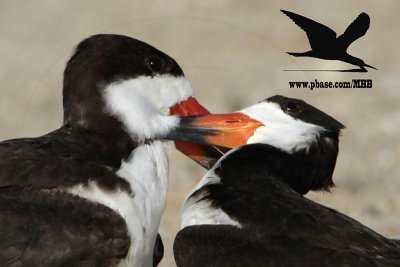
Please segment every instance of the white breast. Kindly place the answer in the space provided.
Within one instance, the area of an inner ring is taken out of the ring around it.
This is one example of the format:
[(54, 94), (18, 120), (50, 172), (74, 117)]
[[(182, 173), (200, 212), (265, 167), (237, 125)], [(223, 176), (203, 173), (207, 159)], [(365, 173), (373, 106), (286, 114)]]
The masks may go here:
[[(193, 193), (205, 186), (212, 184), (218, 184), (222, 181), (214, 171), (221, 161), (223, 159), (232, 152), (228, 152), (213, 166), (201, 180), (198, 184), (189, 194), (183, 206), (181, 214), (181, 228), (193, 225), (215, 225), (219, 224), (230, 225), (241, 227), (241, 224), (233, 219), (221, 209), (216, 207), (213, 207), (211, 201), (202, 199), (206, 195), (202, 194), (199, 194), (192, 196)], [(236, 148), (231, 151), (235, 151), (238, 149)]]
[(213, 207), (210, 201), (206, 200), (197, 201), (197, 199), (190, 198), (186, 201), (183, 209), (181, 215), (181, 228), (193, 225), (221, 225), (219, 224), (236, 226), (241, 228), (241, 224), (233, 219), (221, 209)]
[(109, 207), (118, 212), (126, 221), (131, 238), (131, 246), (127, 258), (120, 263), (120, 266), (152, 266), (153, 250), (162, 214), (165, 208), (168, 186), (168, 172), (169, 156), (174, 147), (173, 142), (167, 141), (154, 141), (149, 144), (143, 145), (134, 150), (128, 161), (122, 163), (121, 167), (117, 174), (121, 177), (125, 179), (130, 183), (133, 193), (131, 196), (125, 192), (109, 192), (102, 189), (94, 182), (89, 183), (89, 187), (77, 186), (67, 190), (71, 193)]

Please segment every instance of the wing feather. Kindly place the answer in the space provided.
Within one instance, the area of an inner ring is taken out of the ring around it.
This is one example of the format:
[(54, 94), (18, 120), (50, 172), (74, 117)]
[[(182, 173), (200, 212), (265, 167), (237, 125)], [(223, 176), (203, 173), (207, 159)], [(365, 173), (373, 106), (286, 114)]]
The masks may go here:
[(370, 17), (365, 13), (361, 13), (347, 28), (344, 33), (337, 38), (338, 42), (343, 48), (347, 49), (350, 45), (352, 43), (359, 38), (365, 35), (369, 28), (370, 24)]
[(295, 24), (305, 31), (309, 40), (310, 45), (313, 50), (318, 50), (323, 49), (327, 45), (335, 41), (336, 37), (336, 32), (324, 25), (315, 21), (295, 13), (285, 10), (281, 10), (284, 14), (288, 16)]
[(41, 190), (37, 189), (8, 187), (0, 189), (0, 266), (115, 266), (127, 255), (130, 244), (130, 239), (125, 222), (116, 212), (106, 207), (66, 193), (58, 190)]

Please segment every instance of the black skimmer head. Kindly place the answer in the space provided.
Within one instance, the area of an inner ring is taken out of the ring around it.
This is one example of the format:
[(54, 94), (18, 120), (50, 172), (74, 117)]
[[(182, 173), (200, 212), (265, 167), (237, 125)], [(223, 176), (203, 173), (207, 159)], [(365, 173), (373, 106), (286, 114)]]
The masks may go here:
[(93, 36), (83, 41), (78, 45), (65, 70), (64, 75), (63, 101), (64, 107), (64, 126), (76, 126), (99, 131), (103, 133), (124, 130), (133, 140), (140, 142), (162, 136), (177, 124), (179, 119), (174, 116), (170, 116), (170, 107), (181, 104), (184, 108), (175, 108), (177, 112), (189, 109), (190, 113), (196, 114), (205, 110), (196, 101), (193, 97), (193, 92), (181, 69), (174, 59), (153, 47), (143, 42), (126, 36), (101, 34)]
[[(170, 137), (178, 140), (196, 142), (203, 144), (231, 148), (237, 147), (245, 144), (260, 143), (267, 144), (281, 151), (290, 158), (302, 158), (298, 161), (303, 163), (297, 167), (304, 169), (308, 167), (315, 170), (311, 176), (308, 172), (304, 172), (304, 177), (300, 175), (290, 175), (293, 169), (281, 165), (282, 172), (287, 172), (285, 179), (299, 193), (304, 194), (311, 190), (328, 190), (333, 185), (332, 176), (338, 151), (339, 133), (344, 127), (340, 122), (323, 112), (301, 100), (286, 97), (277, 95), (234, 113), (230, 114), (214, 114), (185, 117), (181, 119), (179, 127), (170, 133)], [(191, 130), (193, 134), (188, 134)]]
[(174, 254), (177, 266), (262, 266), (268, 265), (277, 266), (397, 266), (400, 262), (400, 251), (397, 242), (384, 237), (356, 221), (339, 212), (316, 203), (300, 195), (287, 184), (284, 176), (289, 174), (282, 169), (291, 168), (290, 175), (295, 177), (302, 176), (304, 171), (308, 171), (311, 176), (317, 164), (307, 169), (302, 169), (303, 162), (301, 157), (289, 157), (287, 152), (267, 144), (256, 143), (233, 149), (224, 155), (204, 177), (190, 195), (184, 205), (182, 213), (182, 228), (178, 233), (174, 242)]
[[(14, 234), (0, 238), (0, 247), (8, 246), (4, 258), (12, 260), (12, 265), (75, 265), (86, 264), (94, 266), (105, 264), (113, 265), (117, 262), (131, 266), (151, 266), (159, 223), (165, 206), (168, 183), (168, 158), (174, 142), (164, 139), (165, 135), (178, 126), (181, 116), (208, 113), (195, 99), (191, 88), (178, 64), (168, 55), (145, 43), (126, 36), (105, 34), (88, 37), (78, 45), (65, 69), (63, 90), (64, 122), (61, 128), (41, 137), (5, 141), (0, 143), (0, 217), (7, 215), (8, 220), (0, 220), (0, 229)], [(35, 221), (35, 227), (28, 227), (28, 232), (24, 232), (25, 222)], [(31, 250), (33, 239), (36, 243), (35, 250)], [(156, 251), (163, 247), (158, 244)]]

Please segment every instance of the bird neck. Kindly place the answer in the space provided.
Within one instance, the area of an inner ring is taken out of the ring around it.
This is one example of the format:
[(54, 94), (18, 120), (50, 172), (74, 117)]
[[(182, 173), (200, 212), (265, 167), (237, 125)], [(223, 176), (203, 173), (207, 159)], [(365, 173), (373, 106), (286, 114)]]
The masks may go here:
[(319, 137), (316, 143), (305, 149), (299, 150), (293, 153), (289, 153), (268, 145), (262, 144), (249, 145), (241, 149), (238, 153), (234, 153), (221, 162), (220, 166), (214, 170), (215, 174), (220, 177), (222, 184), (232, 189), (242, 190), (247, 190), (250, 192), (264, 191), (263, 184), (268, 182), (265, 178), (279, 180), (290, 186), (292, 189), (301, 194), (305, 194), (310, 190), (318, 190), (322, 189), (329, 190), (329, 187), (333, 186), (332, 176), (335, 165), (338, 148), (335, 142)]
[(84, 159), (88, 159), (105, 165), (118, 168), (123, 160), (126, 160), (137, 145), (131, 139), (123, 130), (115, 129), (109, 129), (105, 131), (100, 131), (97, 129), (93, 129), (74, 125), (72, 126), (68, 125), (50, 134), (61, 138), (54, 138), (54, 140), (63, 140), (68, 147), (67, 149), (71, 155)]

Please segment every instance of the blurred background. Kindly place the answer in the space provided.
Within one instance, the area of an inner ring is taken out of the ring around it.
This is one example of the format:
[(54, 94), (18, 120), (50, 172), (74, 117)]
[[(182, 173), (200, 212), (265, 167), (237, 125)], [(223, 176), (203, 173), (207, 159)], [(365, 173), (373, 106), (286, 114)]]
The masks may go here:
[[(131, 36), (153, 45), (176, 59), (192, 84), (199, 101), (215, 113), (232, 112), (276, 94), (303, 99), (331, 115), (347, 126), (341, 138), (340, 151), (334, 178), (337, 187), (330, 193), (311, 193), (307, 197), (345, 213), (385, 236), (400, 237), (400, 110), (400, 66), (399, 62), (400, 22), (398, 1), (306, 1), (233, 1), (223, 0), (117, 1), (95, 0), (90, 1), (16, 0), (0, 0), (0, 140), (20, 137), (39, 136), (59, 127), (62, 121), (61, 86), (63, 69), (75, 45), (85, 37), (99, 33), (117, 33)], [(366, 35), (352, 44), (348, 52), (380, 70), (371, 70), (367, 73), (313, 72), (285, 72), (284, 69), (348, 69), (354, 67), (345, 63), (308, 58), (294, 58), (284, 52), (307, 52), (309, 45), (305, 33), (279, 10), (286, 9), (313, 19), (330, 27), (340, 35), (363, 10), (371, 16), (371, 26)], [(179, 211), (186, 194), (199, 180), (206, 171), (175, 151), (171, 160), (169, 199), (160, 230), (165, 246), (165, 257), (160, 266), (173, 266), (172, 245), (174, 237), (179, 228)], [(348, 81), (352, 79), (373, 79), (373, 89), (289, 89), (288, 81)]]

